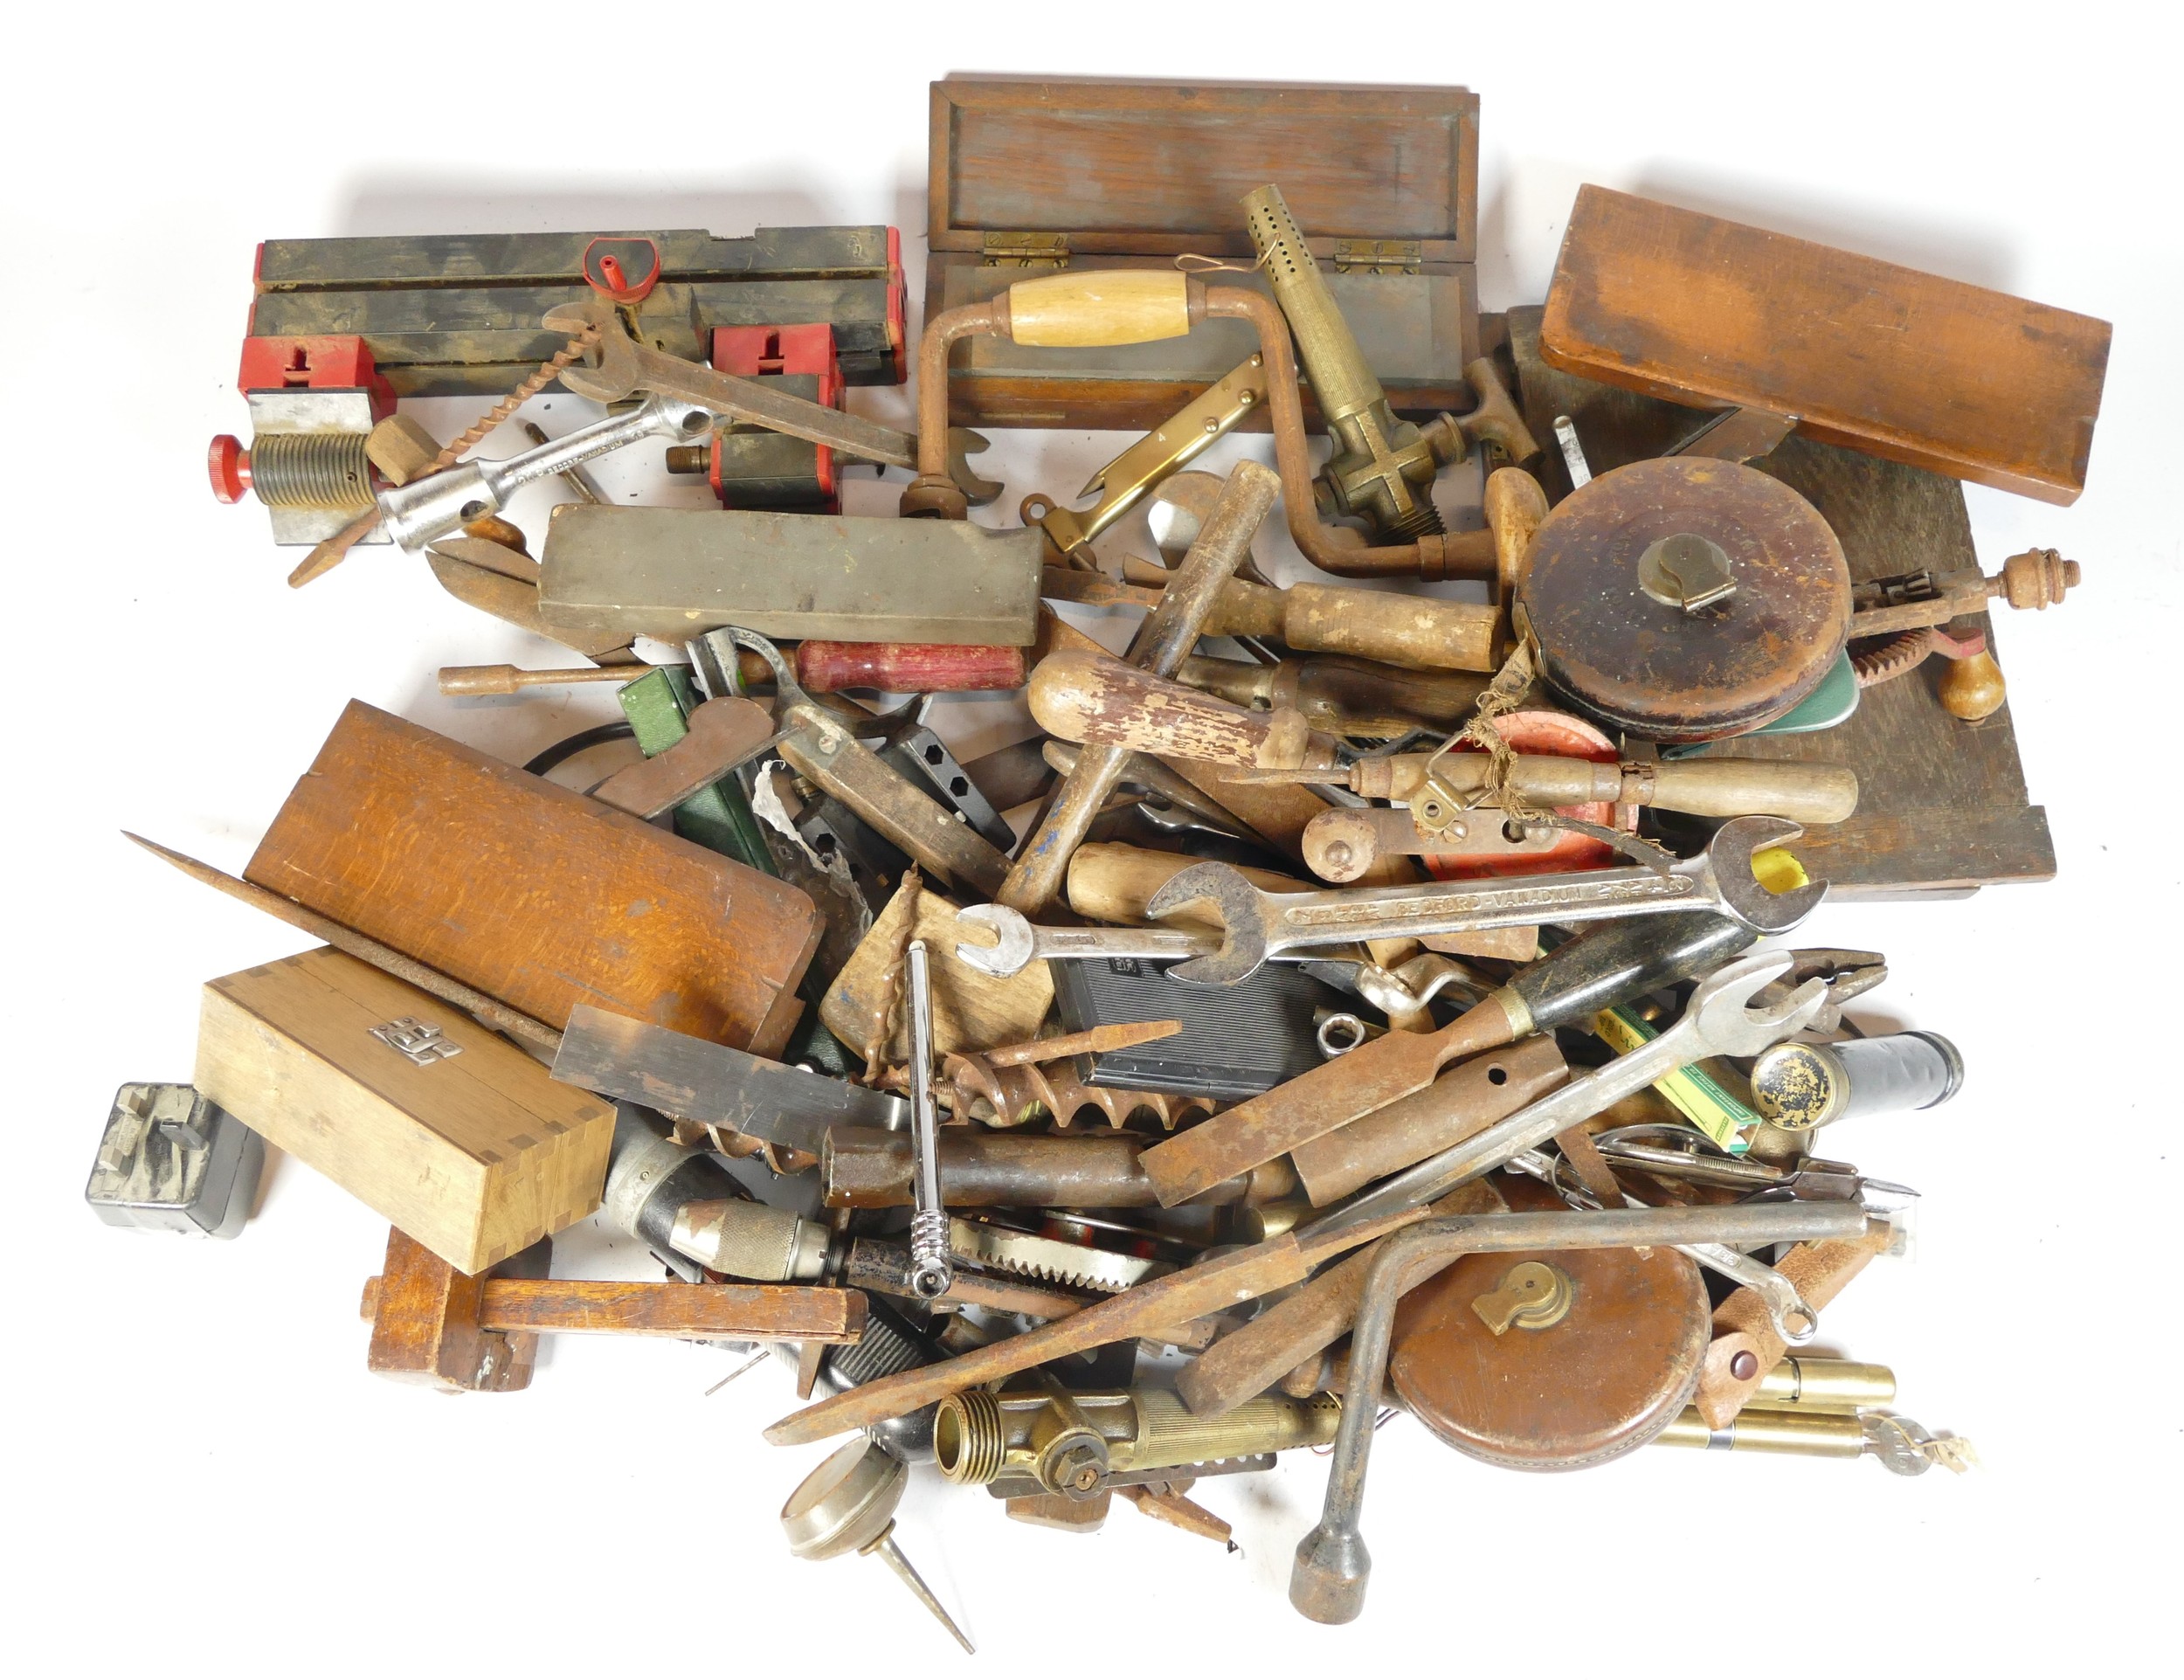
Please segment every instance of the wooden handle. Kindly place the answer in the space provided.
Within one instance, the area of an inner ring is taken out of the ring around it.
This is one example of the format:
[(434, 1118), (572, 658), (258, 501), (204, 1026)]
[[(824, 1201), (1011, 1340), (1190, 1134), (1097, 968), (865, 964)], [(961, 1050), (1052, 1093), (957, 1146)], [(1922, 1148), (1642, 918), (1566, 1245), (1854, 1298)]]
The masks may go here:
[(1010, 336), (1019, 345), (1054, 347), (1085, 347), (1127, 345), (1183, 335), (1190, 331), (1192, 313), (1188, 277), (1177, 271), (1123, 269), (1070, 272), (1017, 283), (1008, 289)]
[(1027, 695), (1033, 718), (1049, 733), (1068, 741), (1123, 747), (1152, 754), (1242, 767), (1285, 768), (1332, 764), (1333, 742), (1312, 732), (1301, 714), (1283, 708), (1261, 713), (1228, 703), (1103, 653), (1067, 651), (1049, 655), (1033, 673)]
[(796, 647), (795, 662), (798, 681), (810, 694), (830, 693), (852, 688), (871, 688), (888, 693), (912, 694), (1011, 690), (1024, 685), (1026, 661), (1022, 648), (999, 646), (873, 643), (806, 640)]
[(1502, 610), (1480, 604), (1449, 601), (1408, 593), (1299, 584), (1288, 590), (1282, 640), (1296, 651), (1338, 653), (1413, 668), (1490, 672), (1497, 669)]
[[(1116, 843), (1093, 843), (1080, 847), (1070, 861), (1067, 879), (1067, 899), (1072, 909), (1089, 920), (1119, 923), (1143, 923), (1146, 903), (1170, 878), (1199, 861), (1188, 855), (1156, 852)], [(1294, 892), (1310, 890), (1309, 883), (1273, 871), (1247, 868), (1241, 872), (1261, 891)], [(1162, 924), (1218, 929), (1218, 921), (1210, 914), (1186, 908)]]
[(1486, 519), (1494, 536), (1496, 562), (1497, 598), (1505, 604), (1513, 599), (1534, 533), (1549, 511), (1545, 492), (1531, 474), (1517, 467), (1504, 467), (1490, 474), (1484, 490), (1483, 504)]
[(1813, 825), (1843, 822), (1855, 812), (1860, 798), (1856, 773), (1846, 767), (1826, 764), (1697, 759), (1648, 766), (1653, 788), (1647, 802), (1657, 807), (1704, 816), (1773, 815)]

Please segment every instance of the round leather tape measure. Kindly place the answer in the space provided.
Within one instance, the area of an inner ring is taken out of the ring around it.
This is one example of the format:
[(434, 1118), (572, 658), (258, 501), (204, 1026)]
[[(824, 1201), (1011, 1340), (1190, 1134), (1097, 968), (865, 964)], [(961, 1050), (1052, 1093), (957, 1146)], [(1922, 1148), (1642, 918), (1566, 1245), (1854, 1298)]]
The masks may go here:
[(1825, 521), (1800, 495), (1766, 474), (1734, 462), (1677, 457), (1641, 461), (1606, 473), (1564, 500), (1538, 528), (1517, 596), (1537, 640), (1546, 683), (1592, 716), (1647, 741), (1701, 742), (1747, 731), (1782, 716), (1818, 685), (1842, 650), (1849, 626), (1851, 584), (1841, 545)]
[[(1693, 1391), (1711, 1336), (1711, 1308), (1697, 1263), (1671, 1248), (1655, 1247), (1646, 1255), (1627, 1249), (1470, 1255), (1406, 1296), (1398, 1310), (1389, 1377), (1403, 1404), (1441, 1441), (1469, 1455), (1509, 1468), (1538, 1470), (1573, 1469), (1607, 1462), (1649, 1441), (1677, 1415)], [(1520, 1182), (1506, 1192), (1510, 1206), (1538, 1205)]]

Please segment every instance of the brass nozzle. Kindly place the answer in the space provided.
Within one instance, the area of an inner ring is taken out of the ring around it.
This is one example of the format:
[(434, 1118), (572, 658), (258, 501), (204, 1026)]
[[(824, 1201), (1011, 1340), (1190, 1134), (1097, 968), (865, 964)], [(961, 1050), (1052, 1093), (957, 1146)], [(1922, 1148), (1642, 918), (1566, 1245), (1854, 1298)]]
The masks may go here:
[(1277, 186), (1268, 183), (1241, 199), (1248, 229), (1275, 298), (1296, 342), (1301, 366), (1335, 439), (1335, 452), (1319, 475), (1335, 511), (1364, 520), (1376, 543), (1406, 543), (1444, 529), (1430, 493), (1440, 464), (1460, 456), (1467, 446), (1453, 420), (1425, 431), (1394, 416), (1383, 389), (1366, 363)]
[(1157, 1469), (1273, 1452), (1331, 1441), (1340, 1420), (1341, 1401), (1330, 1394), (1299, 1400), (1276, 1395), (1260, 1396), (1219, 1417), (1195, 1417), (1169, 1389), (1139, 1388), (1072, 1394), (1038, 1389), (1000, 1393), (972, 1389), (940, 1401), (935, 1421), (935, 1455), (944, 1477), (964, 1485), (987, 1486), (1006, 1481), (1011, 1492), (1037, 1490), (1088, 1498), (1104, 1484), (1106, 1474)]

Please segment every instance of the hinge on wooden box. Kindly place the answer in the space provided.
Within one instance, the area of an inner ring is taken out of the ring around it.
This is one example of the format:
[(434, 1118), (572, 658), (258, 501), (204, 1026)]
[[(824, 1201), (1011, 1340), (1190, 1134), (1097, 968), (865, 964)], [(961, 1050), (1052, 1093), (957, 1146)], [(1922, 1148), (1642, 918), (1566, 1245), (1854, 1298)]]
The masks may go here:
[(1386, 240), (1338, 239), (1334, 245), (1333, 263), (1338, 273), (1418, 274), (1422, 259), (1421, 242), (1414, 240)]
[(446, 1039), (439, 1026), (412, 1017), (404, 1017), (370, 1029), (370, 1034), (420, 1066), (428, 1066), (436, 1061), (449, 1059), (462, 1053), (461, 1046)]
[(1068, 234), (1020, 232), (987, 232), (982, 237), (981, 266), (1031, 268), (1066, 268), (1070, 259)]

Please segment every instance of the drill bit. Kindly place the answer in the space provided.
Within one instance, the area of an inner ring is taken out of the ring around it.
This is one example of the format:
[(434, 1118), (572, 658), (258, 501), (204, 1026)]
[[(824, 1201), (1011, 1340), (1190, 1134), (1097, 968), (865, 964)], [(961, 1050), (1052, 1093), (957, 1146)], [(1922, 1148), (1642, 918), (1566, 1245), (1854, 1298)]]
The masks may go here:
[(915, 1208), (910, 1228), (911, 1283), (918, 1296), (930, 1301), (945, 1294), (953, 1282), (953, 1263), (949, 1243), (949, 1220), (942, 1200), (937, 1156), (937, 1110), (931, 1087), (933, 1053), (930, 968), (925, 942), (914, 939), (908, 946), (909, 1072), (914, 1146), (916, 1150)]

